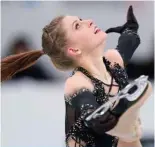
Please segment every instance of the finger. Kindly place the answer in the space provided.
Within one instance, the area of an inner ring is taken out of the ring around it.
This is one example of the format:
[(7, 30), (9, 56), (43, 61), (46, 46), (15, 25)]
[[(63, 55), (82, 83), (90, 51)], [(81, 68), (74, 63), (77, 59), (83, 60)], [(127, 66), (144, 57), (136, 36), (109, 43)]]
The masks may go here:
[(110, 113), (111, 112), (107, 112), (102, 116), (98, 119), (98, 120), (103, 123), (108, 121), (112, 120), (115, 116)]
[(108, 29), (104, 32), (109, 33), (113, 32), (113, 28), (110, 28)]
[(127, 21), (130, 22), (132, 21), (132, 15), (133, 17), (132, 13), (133, 15), (133, 10), (132, 6), (130, 6), (127, 13)]
[(132, 5), (130, 5), (128, 11), (129, 13), (133, 13), (133, 9)]
[(123, 26), (119, 26), (119, 27), (110, 28), (104, 32), (109, 33), (115, 32), (116, 33), (121, 33), (122, 27)]
[[(114, 127), (115, 127), (118, 121), (116, 118), (112, 118), (114, 119), (109, 120), (106, 122), (100, 125), (102, 129), (102, 127), (103, 127), (104, 132), (105, 131), (108, 131), (112, 129)], [(102, 125), (103, 125), (103, 126), (102, 126)]]
[(137, 23), (138, 24), (135, 16), (133, 12), (133, 7), (131, 5), (128, 10), (127, 18), (127, 22), (130, 23)]

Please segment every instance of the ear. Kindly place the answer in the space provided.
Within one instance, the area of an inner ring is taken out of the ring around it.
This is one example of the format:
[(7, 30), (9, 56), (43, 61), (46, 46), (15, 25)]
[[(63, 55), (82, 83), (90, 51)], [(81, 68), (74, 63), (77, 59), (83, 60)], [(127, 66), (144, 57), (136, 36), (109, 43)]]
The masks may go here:
[(81, 54), (81, 50), (76, 48), (68, 48), (67, 51), (69, 55), (77, 55)]

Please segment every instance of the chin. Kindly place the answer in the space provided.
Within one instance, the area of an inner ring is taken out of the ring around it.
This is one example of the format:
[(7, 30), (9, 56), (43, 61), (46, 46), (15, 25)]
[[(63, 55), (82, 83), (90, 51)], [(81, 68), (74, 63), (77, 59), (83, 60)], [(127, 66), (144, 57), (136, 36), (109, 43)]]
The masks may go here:
[(107, 34), (105, 33), (103, 33), (100, 39), (100, 45), (104, 47), (106, 42), (107, 36)]
[(107, 34), (105, 32), (101, 31), (99, 32), (97, 33), (99, 34), (95, 34), (98, 36), (96, 36), (98, 39), (99, 40), (102, 42), (106, 42), (105, 41), (107, 38)]
[(103, 51), (105, 46), (106, 40), (107, 39), (102, 40), (104, 39), (101, 40), (97, 43), (96, 48), (97, 49), (101, 50), (101, 53)]
[(101, 33), (102, 35), (103, 40), (106, 40), (107, 36), (107, 34), (106, 33), (102, 31)]

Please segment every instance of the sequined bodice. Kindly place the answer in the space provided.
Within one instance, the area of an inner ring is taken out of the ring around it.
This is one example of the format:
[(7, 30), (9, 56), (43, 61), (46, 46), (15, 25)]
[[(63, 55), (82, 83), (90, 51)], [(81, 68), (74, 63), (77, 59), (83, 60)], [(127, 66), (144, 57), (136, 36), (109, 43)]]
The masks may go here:
[[(89, 129), (85, 127), (80, 118), (78, 113), (76, 111), (69, 107), (69, 105), (71, 105), (70, 101), (80, 93), (88, 89), (81, 89), (75, 93), (74, 94), (69, 96), (65, 96), (66, 104), (66, 137), (67, 139), (70, 135), (77, 142), (80, 142), (80, 140), (78, 141), (78, 137), (81, 138), (80, 137), (84, 139), (85, 141), (90, 147), (94, 145), (96, 146), (96, 138), (96, 134), (93, 134)], [(113, 65), (105, 58), (103, 56), (103, 62), (105, 65), (112, 78), (113, 79), (115, 80), (119, 87), (119, 90), (125, 87), (128, 83), (128, 77), (126, 71), (120, 65), (116, 63)], [(89, 74), (87, 70), (81, 67), (77, 67), (73, 72), (73, 75), (76, 71), (80, 71), (90, 78), (94, 86), (94, 91), (92, 92), (96, 99), (96, 102), (101, 105), (107, 101), (108, 101), (108, 97), (109, 95), (105, 93), (104, 84), (106, 83), (104, 83), (98, 79), (95, 78)], [(113, 145), (112, 140), (117, 140), (116, 138), (111, 136), (107, 136), (107, 134), (106, 134), (101, 137), (103, 141), (104, 140), (111, 140), (111, 145), (109, 146), (107, 142), (107, 147), (112, 147), (112, 143)], [(69, 117), (71, 117), (71, 115), (74, 116), (74, 120), (72, 116), (71, 121), (69, 121)], [(100, 138), (99, 135), (97, 138)], [(102, 147), (101, 145), (100, 147)]]
[[(94, 86), (94, 90), (93, 93), (96, 98), (96, 101), (100, 104), (102, 104), (108, 101), (108, 97), (109, 95), (105, 93), (105, 91), (104, 86), (107, 85), (107, 84), (98, 79), (93, 77), (87, 70), (82, 67), (77, 67), (73, 72), (72, 74), (73, 76), (76, 71), (80, 71), (84, 74), (89, 78), (90, 78)], [(107, 70), (110, 74), (113, 80), (114, 78), (119, 87), (119, 91), (120, 90), (125, 87), (128, 83), (128, 77), (126, 72), (125, 69), (124, 69), (117, 63), (116, 63), (112, 66), (110, 62), (111, 61), (109, 61), (105, 58), (103, 56), (103, 62), (105, 65)], [(114, 86), (116, 86), (115, 84)]]

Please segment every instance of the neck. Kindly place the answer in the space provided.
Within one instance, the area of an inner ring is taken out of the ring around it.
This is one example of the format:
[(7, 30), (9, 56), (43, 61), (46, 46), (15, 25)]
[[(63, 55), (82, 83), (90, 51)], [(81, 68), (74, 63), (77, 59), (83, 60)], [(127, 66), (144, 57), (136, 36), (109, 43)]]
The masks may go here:
[(81, 58), (83, 59), (80, 59), (80, 63), (79, 66), (83, 67), (84, 68), (90, 72), (93, 76), (100, 79), (105, 82), (109, 83), (110, 77), (109, 73), (107, 71), (105, 64), (103, 62), (103, 50), (102, 53), (97, 54), (97, 52), (95, 55), (95, 53)]

